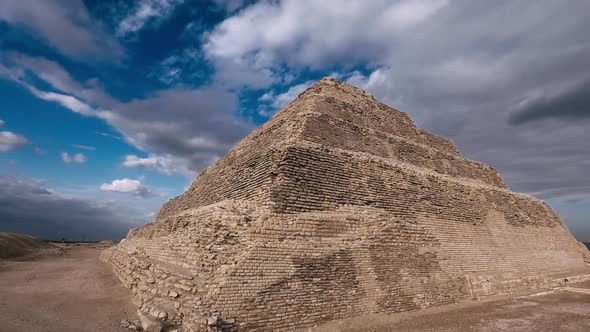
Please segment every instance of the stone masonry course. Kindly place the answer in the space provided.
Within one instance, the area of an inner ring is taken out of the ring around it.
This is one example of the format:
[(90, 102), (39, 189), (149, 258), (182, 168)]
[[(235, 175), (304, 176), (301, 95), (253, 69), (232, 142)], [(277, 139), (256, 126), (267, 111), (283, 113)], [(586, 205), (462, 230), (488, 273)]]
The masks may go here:
[(144, 328), (149, 331), (287, 331), (359, 315), (401, 312), (535, 289), (549, 288), (590, 279), (590, 254), (584, 246), (577, 242), (558, 215), (541, 200), (511, 191), (494, 167), (464, 158), (451, 141), (417, 128), (408, 115), (381, 103), (363, 90), (327, 77), (316, 83), (237, 145), (226, 156), (203, 171), (186, 192), (164, 204), (154, 222), (130, 231), (126, 239), (102, 254), (123, 284), (131, 290)]

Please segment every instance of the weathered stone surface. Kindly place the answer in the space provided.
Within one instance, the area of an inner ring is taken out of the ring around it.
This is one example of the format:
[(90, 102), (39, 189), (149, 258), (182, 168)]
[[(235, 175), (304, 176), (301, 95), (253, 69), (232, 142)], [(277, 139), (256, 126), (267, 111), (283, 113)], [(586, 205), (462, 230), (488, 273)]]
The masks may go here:
[(191, 331), (223, 330), (281, 331), (310, 326), (326, 321), (370, 313), (399, 312), (530, 289), (553, 287), (590, 278), (588, 250), (579, 245), (555, 212), (539, 199), (510, 191), (497, 171), (485, 164), (464, 159), (451, 141), (418, 129), (407, 115), (380, 103), (364, 91), (332, 79), (319, 81), (231, 150), (226, 157), (205, 170), (185, 193), (163, 205), (156, 222), (130, 231), (127, 240), (103, 253), (124, 285), (131, 288), (141, 317), (157, 328)]
[(120, 327), (128, 329), (134, 331), (140, 331), (144, 329), (139, 324), (125, 320), (124, 320), (120, 322)]

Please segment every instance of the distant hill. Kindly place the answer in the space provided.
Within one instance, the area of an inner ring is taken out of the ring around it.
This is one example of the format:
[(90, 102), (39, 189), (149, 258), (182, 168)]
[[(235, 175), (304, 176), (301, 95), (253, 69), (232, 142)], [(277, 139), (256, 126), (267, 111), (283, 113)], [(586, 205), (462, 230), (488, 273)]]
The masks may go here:
[(8, 259), (19, 258), (27, 256), (36, 256), (39, 254), (47, 252), (58, 253), (62, 251), (62, 249), (46, 242), (28, 235), (13, 233), (8, 233), (0, 232), (0, 259)]

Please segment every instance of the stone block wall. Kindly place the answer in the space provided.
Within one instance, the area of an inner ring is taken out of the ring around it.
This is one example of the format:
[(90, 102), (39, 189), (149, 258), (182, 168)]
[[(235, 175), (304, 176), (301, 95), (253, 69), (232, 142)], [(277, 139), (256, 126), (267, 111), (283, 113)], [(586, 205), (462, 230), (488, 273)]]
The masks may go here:
[(227, 201), (211, 206), (186, 211), (170, 219), (177, 221), (173, 230), (140, 233), (105, 253), (106, 259), (112, 262), (123, 283), (133, 289), (141, 313), (176, 328), (178, 323), (187, 331), (203, 331), (210, 329), (233, 331), (284, 331), (318, 324), (329, 320), (371, 313), (389, 313), (413, 310), (476, 298), (559, 285), (565, 277), (577, 276), (586, 281), (589, 272), (580, 254), (579, 247), (565, 245), (569, 240), (566, 230), (558, 226), (524, 224), (518, 225), (509, 223), (501, 212), (492, 209), (477, 223), (457, 223), (452, 227), (436, 213), (418, 213), (414, 215), (396, 216), (386, 210), (375, 207), (343, 206), (334, 210), (317, 211), (294, 214), (274, 213), (269, 208), (246, 202)]
[(300, 137), (304, 141), (315, 143), (325, 146), (355, 152), (362, 152), (399, 162), (406, 163), (447, 175), (467, 178), (503, 188), (507, 188), (506, 184), (496, 170), (482, 163), (464, 159), (460, 156), (453, 153), (447, 153), (399, 136), (378, 131), (374, 129), (360, 126), (334, 118), (330, 115), (322, 113), (308, 113)]
[[(307, 108), (296, 108), (297, 112), (304, 113), (308, 110), (318, 113), (327, 114), (333, 117), (360, 127), (370, 128), (377, 131), (405, 138), (448, 154), (460, 155), (455, 145), (448, 139), (417, 128), (413, 120), (405, 113), (377, 101), (374, 97), (360, 89), (336, 80), (325, 79), (312, 86), (299, 97), (304, 101), (309, 104)], [(294, 109), (280, 111), (287, 114)]]
[[(371, 313), (399, 312), (531, 289), (557, 286), (566, 277), (578, 276), (583, 279), (590, 273), (580, 247), (554, 212), (541, 201), (494, 186), (462, 180), (368, 155), (303, 143), (277, 150), (276, 176), (267, 202), (228, 200), (202, 207), (184, 210), (133, 232), (127, 240), (106, 255), (126, 284), (134, 290), (141, 314), (174, 327), (179, 324), (189, 331), (208, 330), (280, 331), (314, 325), (329, 320)], [(170, 287), (169, 277), (185, 276), (186, 290)]]
[(407, 115), (378, 102), (364, 91), (328, 78), (314, 85), (235, 147), (224, 158), (206, 169), (186, 192), (163, 206), (155, 222), (131, 231), (125, 241), (103, 253), (102, 258), (111, 264), (122, 283), (131, 289), (144, 326), (150, 330), (219, 331), (285, 331), (319, 324), (330, 320), (372, 313), (394, 313), (521, 291), (563, 285), (565, 277), (572, 281), (590, 280), (589, 251), (578, 244), (560, 218), (542, 200), (509, 191), (501, 176), (491, 167), (464, 159), (450, 140), (419, 130)]

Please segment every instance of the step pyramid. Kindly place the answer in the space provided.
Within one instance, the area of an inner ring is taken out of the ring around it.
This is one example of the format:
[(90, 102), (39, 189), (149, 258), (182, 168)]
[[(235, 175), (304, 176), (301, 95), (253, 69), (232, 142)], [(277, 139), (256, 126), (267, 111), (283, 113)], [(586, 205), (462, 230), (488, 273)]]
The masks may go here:
[(130, 231), (125, 240), (102, 255), (125, 286), (131, 288), (145, 329), (180, 328), (186, 331), (282, 331), (316, 325), (331, 320), (375, 313), (392, 313), (541, 288), (590, 279), (588, 251), (577, 242), (555, 212), (539, 199), (510, 191), (498, 172), (485, 164), (463, 158), (451, 141), (417, 128), (408, 115), (381, 103), (363, 90), (327, 77), (316, 83), (232, 149), (226, 156), (202, 172), (187, 191), (163, 205), (155, 222)]

